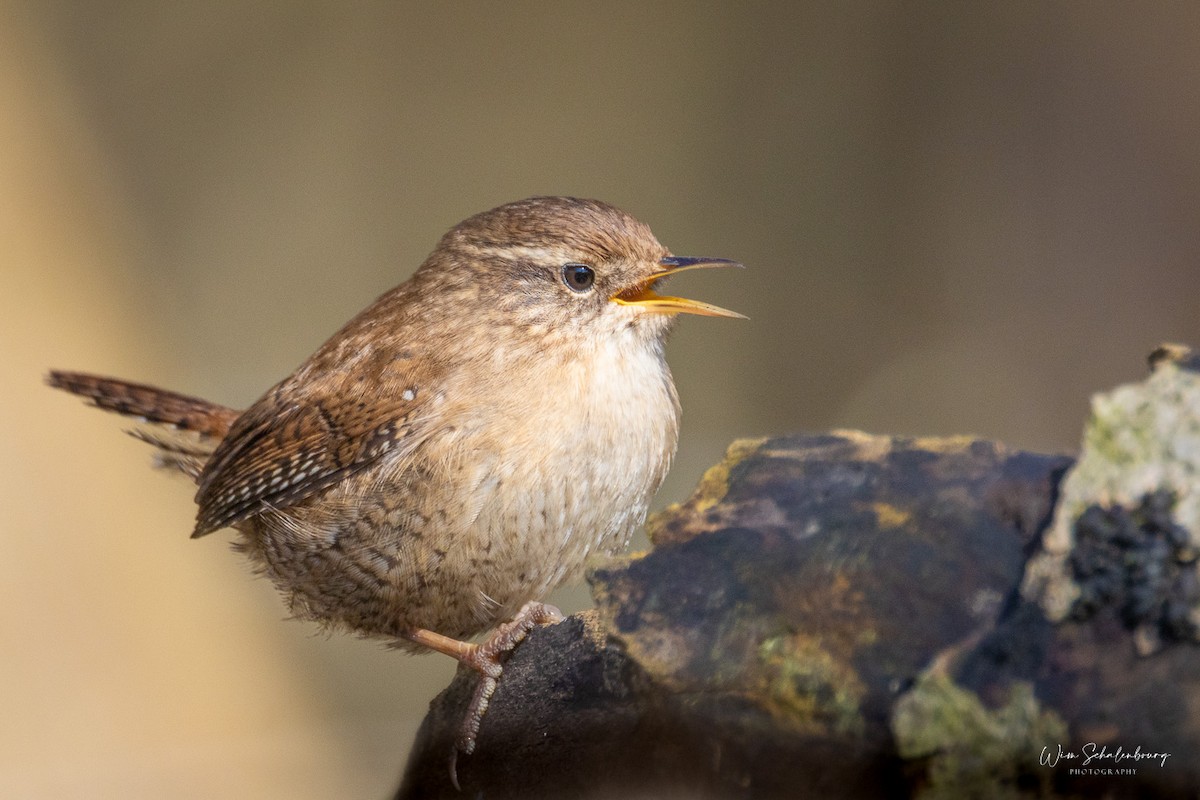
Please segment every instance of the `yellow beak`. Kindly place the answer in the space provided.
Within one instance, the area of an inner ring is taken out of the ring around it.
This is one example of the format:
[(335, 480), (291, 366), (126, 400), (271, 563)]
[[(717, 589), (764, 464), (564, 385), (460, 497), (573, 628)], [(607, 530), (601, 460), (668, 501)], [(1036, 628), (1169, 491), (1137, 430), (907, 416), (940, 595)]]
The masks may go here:
[(660, 260), (660, 265), (668, 268), (654, 274), (612, 296), (609, 300), (624, 305), (635, 305), (650, 311), (661, 313), (688, 313), (705, 316), (747, 319), (744, 315), (705, 302), (683, 298), (659, 295), (653, 291), (653, 285), (659, 280), (688, 270), (730, 267), (744, 268), (742, 264), (726, 259), (667, 256)]

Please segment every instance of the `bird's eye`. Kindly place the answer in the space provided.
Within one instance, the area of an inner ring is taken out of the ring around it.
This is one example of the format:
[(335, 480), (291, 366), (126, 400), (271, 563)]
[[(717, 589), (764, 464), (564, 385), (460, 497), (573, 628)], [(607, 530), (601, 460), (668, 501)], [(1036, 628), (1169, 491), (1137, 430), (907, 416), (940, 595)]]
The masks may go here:
[(586, 265), (578, 263), (567, 263), (562, 269), (563, 280), (567, 287), (576, 292), (582, 293), (591, 289), (594, 283), (595, 277), (594, 270)]

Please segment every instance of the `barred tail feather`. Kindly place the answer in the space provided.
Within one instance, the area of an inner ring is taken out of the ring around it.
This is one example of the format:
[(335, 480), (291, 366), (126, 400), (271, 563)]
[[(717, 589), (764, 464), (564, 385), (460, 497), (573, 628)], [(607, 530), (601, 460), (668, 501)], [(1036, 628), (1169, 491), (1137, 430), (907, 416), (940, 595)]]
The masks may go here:
[(156, 466), (177, 470), (195, 479), (240, 412), (205, 400), (137, 383), (73, 372), (51, 371), (46, 380), (48, 385), (83, 397), (96, 407), (135, 419), (138, 425), (127, 433), (156, 447)]

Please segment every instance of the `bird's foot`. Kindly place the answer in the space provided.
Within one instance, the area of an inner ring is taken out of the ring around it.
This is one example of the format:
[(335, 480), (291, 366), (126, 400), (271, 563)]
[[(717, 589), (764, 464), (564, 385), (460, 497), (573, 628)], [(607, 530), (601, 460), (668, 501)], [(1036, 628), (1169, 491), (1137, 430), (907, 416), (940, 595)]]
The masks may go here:
[(462, 642), (425, 630), (417, 630), (406, 636), (412, 641), (451, 656), (481, 674), (460, 728), (450, 760), (450, 778), (455, 788), (460, 789), (456, 769), (458, 752), (473, 753), (481, 723), (502, 673), (504, 660), (513, 649), (523, 641), (531, 630), (540, 625), (557, 623), (564, 619), (561, 611), (554, 606), (538, 602), (527, 602), (512, 620), (497, 627), (485, 641), (480, 644)]
[(503, 660), (536, 626), (556, 623), (564, 619), (561, 611), (553, 606), (537, 602), (530, 602), (525, 604), (513, 619), (495, 629), (485, 642), (478, 645), (460, 661), (479, 672), (481, 676), (460, 729), (455, 748), (469, 755), (474, 751), (479, 728), (503, 669)]

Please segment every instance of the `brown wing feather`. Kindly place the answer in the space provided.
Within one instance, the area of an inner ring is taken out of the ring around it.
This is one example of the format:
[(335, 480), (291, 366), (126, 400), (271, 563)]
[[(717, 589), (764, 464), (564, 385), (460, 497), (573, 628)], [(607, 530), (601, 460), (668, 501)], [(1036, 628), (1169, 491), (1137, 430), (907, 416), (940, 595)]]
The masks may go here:
[(420, 410), (429, 396), (427, 380), (418, 382), (416, 364), (391, 358), (381, 370), (375, 357), (306, 384), (300, 372), (268, 393), (238, 419), (201, 473), (196, 501), (199, 507), (193, 538), (233, 524), (265, 510), (286, 508), (368, 466), (386, 454), (414, 447), (421, 437)]

